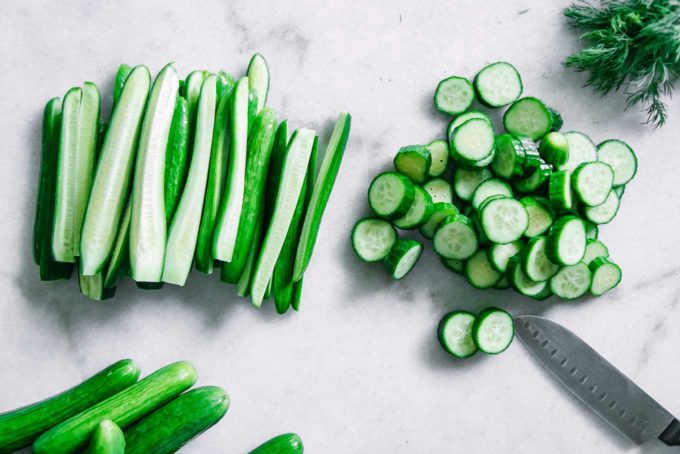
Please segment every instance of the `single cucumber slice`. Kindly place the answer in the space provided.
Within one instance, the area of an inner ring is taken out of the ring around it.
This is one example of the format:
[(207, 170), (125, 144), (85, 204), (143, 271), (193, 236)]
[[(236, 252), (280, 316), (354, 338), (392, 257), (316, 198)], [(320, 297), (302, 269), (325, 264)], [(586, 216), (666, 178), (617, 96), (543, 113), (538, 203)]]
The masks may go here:
[(376, 214), (383, 217), (394, 219), (400, 218), (407, 213), (415, 197), (415, 189), (413, 184), (410, 179), (400, 173), (392, 172), (385, 172), (375, 177), (370, 186), (368, 192), (368, 197), (369, 205)]
[(192, 386), (196, 380), (196, 371), (189, 362), (177, 362), (164, 367), (118, 393), (70, 418), (42, 434), (35, 442), (33, 446), (33, 452), (37, 454), (45, 454), (59, 452), (76, 452), (85, 446), (89, 437), (96, 426), (101, 420), (109, 419), (124, 429), (142, 417), (158, 408)]
[(445, 351), (458, 358), (466, 358), (476, 354), (477, 348), (472, 338), (472, 327), (476, 319), (475, 315), (466, 311), (454, 311), (445, 315), (438, 325), (437, 334), (440, 344)]
[(497, 108), (510, 104), (519, 98), (523, 91), (523, 87), (520, 75), (513, 65), (506, 62), (497, 62), (489, 65), (482, 69), (476, 76), (474, 80), (474, 87), (480, 102), (491, 108)]
[(429, 150), (431, 158), (431, 164), (428, 173), (430, 177), (437, 177), (443, 174), (447, 170), (450, 153), (448, 143), (443, 140), (435, 140), (424, 146)]
[(521, 144), (521, 142), (509, 134), (496, 135), (495, 142), (495, 154), (492, 162), (491, 167), (495, 174), (504, 178), (510, 178), (517, 175), (522, 175), (524, 170), (525, 155), (525, 151)]
[(528, 215), (522, 203), (510, 197), (502, 197), (491, 200), (483, 206), (479, 214), (481, 224), (485, 233), (489, 240), (495, 243), (503, 244), (510, 243), (519, 239), (524, 233), (528, 226)]
[(579, 165), (574, 172), (572, 176), (572, 185), (577, 196), (585, 205), (592, 206), (598, 206), (605, 202), (606, 199), (612, 189), (614, 180), (614, 173), (612, 169), (608, 164), (601, 162), (592, 162)]
[(62, 393), (41, 401), (16, 410), (0, 414), (0, 452), (7, 453), (13, 452), (29, 445), (40, 435), (51, 428), (127, 388), (137, 382), (140, 371), (138, 365), (131, 360), (127, 359), (114, 363), (78, 385)]
[(459, 156), (456, 156), (457, 161), (456, 161), (459, 166), (468, 169), (472, 169), (472, 170), (485, 168), (491, 165), (495, 157), (495, 150), (492, 150), (490, 154), (485, 158), (478, 160), (474, 161), (463, 158)]
[(582, 220), (576, 216), (568, 215), (557, 220), (550, 230), (548, 237), (547, 249), (546, 249), (549, 260), (556, 264), (567, 265), (574, 265), (581, 261), (584, 255), (586, 244), (585, 227)]
[(224, 192), (221, 206), (215, 227), (213, 243), (213, 256), (218, 260), (225, 262), (231, 262), (236, 243), (239, 223), (243, 206), (247, 153), (247, 143), (249, 126), (248, 119), (248, 79), (244, 77), (237, 82), (232, 98), (231, 111), (231, 149), (229, 155), (229, 161), (227, 165), (227, 174)]
[(549, 203), (545, 198), (534, 196), (527, 196), (520, 199), (526, 210), (529, 218), (529, 223), (524, 235), (530, 238), (544, 234), (553, 224), (554, 214), (553, 210), (550, 208)]
[(210, 75), (204, 79), (197, 109), (197, 117), (192, 156), (186, 184), (179, 203), (178, 209), (170, 227), (166, 248), (165, 261), (162, 276), (163, 282), (179, 285), (184, 285), (193, 263), (204, 200), (210, 160), (216, 105), (216, 75)]
[(479, 161), (489, 157), (493, 151), (494, 147), (494, 135), (493, 126), (484, 119), (474, 118), (467, 121), (455, 129), (451, 138), (450, 146), (452, 152), (456, 158), (461, 158), (470, 161)]
[(421, 256), (423, 251), (423, 245), (417, 241), (409, 239), (401, 239), (397, 240), (385, 258), (385, 265), (388, 273), (396, 280), (400, 280), (411, 271)]
[(521, 252), (525, 246), (524, 242), (520, 240), (518, 240), (504, 244), (500, 244), (492, 243), (488, 251), (489, 262), (495, 270), (501, 273), (505, 273), (510, 259)]
[(260, 53), (255, 53), (249, 63), (247, 70), (247, 75), (249, 87), (256, 95), (257, 100), (256, 115), (264, 108), (266, 102), (270, 84), (270, 75), (267, 63), (264, 57)]
[(84, 454), (124, 454), (126, 451), (126, 443), (124, 435), (121, 429), (112, 420), (104, 419), (95, 428), (88, 447)]
[(596, 224), (606, 224), (613, 220), (617, 213), (620, 205), (620, 201), (615, 191), (611, 190), (603, 204), (592, 207), (583, 207), (583, 213), (586, 219)]
[(133, 165), (135, 161), (136, 148), (151, 81), (150, 73), (146, 67), (138, 66), (129, 74), (119, 101), (114, 110), (100, 156), (94, 181), (88, 202), (81, 235), (81, 272), (85, 275), (94, 275), (101, 271), (111, 253), (117, 231), (113, 226), (118, 226), (124, 207), (127, 202)]
[(424, 225), (430, 218), (435, 208), (429, 193), (420, 187), (414, 186), (415, 194), (414, 199), (407, 213), (401, 218), (394, 220), (394, 225), (401, 229), (413, 229)]
[(596, 146), (588, 136), (580, 132), (571, 131), (564, 134), (567, 140), (568, 146), (568, 159), (566, 163), (559, 167), (559, 170), (568, 170), (573, 173), (579, 165), (585, 162), (591, 162), (599, 160), (598, 159)]
[(488, 257), (487, 251), (480, 249), (465, 262), (465, 275), (469, 283), (474, 287), (480, 289), (485, 289), (493, 287), (503, 276), (502, 273), (498, 272), (492, 265)]
[(486, 113), (476, 110), (471, 110), (455, 117), (449, 124), (447, 128), (447, 138), (450, 140), (454, 130), (461, 125), (467, 121), (471, 119), (485, 119), (491, 125), (493, 124), (490, 117)]
[(304, 450), (301, 438), (296, 433), (287, 433), (274, 437), (248, 453), (249, 454), (303, 454)]
[[(553, 172), (553, 166), (540, 160), (539, 165), (528, 170), (528, 175), (522, 179), (513, 181), (513, 186), (517, 191), (525, 193), (530, 193), (538, 191), (550, 178)], [(527, 172), (526, 168), (524, 172)]]
[(555, 264), (547, 258), (546, 249), (547, 242), (546, 237), (540, 236), (532, 238), (528, 243), (523, 252), (522, 260), (523, 270), (527, 277), (535, 282), (547, 281), (559, 271), (559, 265)]
[(455, 273), (460, 275), (464, 274), (465, 261), (457, 259), (451, 259), (441, 258), (442, 263), (446, 268)]
[(397, 233), (393, 226), (387, 221), (377, 218), (365, 218), (358, 221), (355, 225), (352, 231), (352, 244), (355, 252), (361, 259), (367, 262), (375, 262), (383, 259), (387, 256), (397, 239)]
[(533, 140), (539, 140), (549, 132), (552, 126), (552, 117), (548, 109), (543, 102), (536, 98), (530, 97), (525, 97), (514, 102), (505, 113), (503, 117), (503, 124), (507, 132), (514, 135), (530, 137)]
[(517, 292), (523, 295), (535, 298), (542, 296), (548, 286), (548, 282), (544, 281), (540, 282), (534, 281), (527, 277), (522, 268), (522, 263), (521, 254), (517, 254), (510, 259), (507, 267), (506, 276), (512, 288)]
[(453, 203), (453, 193), (451, 185), (445, 180), (441, 178), (436, 178), (429, 181), (423, 185), (423, 189), (429, 194), (431, 198), (434, 203), (438, 203), (442, 202), (449, 203)]
[(597, 146), (597, 159), (600, 161), (610, 165), (614, 173), (614, 177), (613, 186), (619, 186), (624, 185), (633, 179), (637, 171), (637, 159), (635, 154), (631, 148), (625, 142), (618, 140), (608, 140), (601, 143)]
[(115, 77), (114, 86), (113, 105), (117, 104), (123, 89), (126, 81), (129, 75), (134, 68), (129, 65), (125, 64), (121, 64), (118, 69)]
[(454, 191), (459, 198), (465, 201), (471, 201), (475, 191), (481, 183), (494, 177), (490, 170), (485, 168), (481, 169), (471, 170), (459, 167), (455, 171), (453, 179), (454, 183), (453, 185)]
[(412, 145), (410, 146), (402, 147), (394, 158), (394, 165), (396, 170), (400, 173), (407, 176), (416, 184), (422, 184), (427, 180), (432, 159), (428, 148), (420, 145)]
[(622, 273), (618, 265), (603, 256), (592, 259), (594, 260), (589, 264), (589, 268), (592, 274), (592, 280), (590, 288), (590, 292), (596, 296), (600, 296), (618, 285), (621, 281)]
[[(203, 82), (208, 74), (206, 71), (201, 70), (197, 70), (191, 72), (187, 77), (184, 85), (182, 95), (187, 100), (187, 104), (189, 123), (189, 145), (193, 144), (196, 121), (196, 112), (201, 91)], [(189, 153), (188, 159), (191, 159), (191, 150)]]
[(475, 344), (480, 351), (489, 354), (498, 354), (506, 350), (512, 342), (514, 335), (514, 327), (512, 317), (505, 311), (498, 308), (491, 307), (484, 310), (479, 314), (472, 327), (472, 337)]
[(176, 398), (169, 403), (145, 417), (124, 433), (127, 445), (125, 454), (145, 454), (149, 453), (168, 454), (177, 452), (186, 444), (194, 438), (219, 422), (228, 411), (230, 400), (225, 391), (219, 387), (205, 386), (190, 390)]
[(584, 256), (582, 260), (586, 265), (590, 265), (593, 260), (599, 257), (609, 258), (609, 253), (608, 248), (600, 240), (588, 238), (586, 242), (586, 248)]
[(434, 103), (436, 108), (443, 113), (451, 115), (456, 115), (465, 112), (470, 106), (474, 100), (474, 90), (472, 84), (465, 78), (456, 76), (452, 76), (439, 82), (434, 95)]
[(420, 228), (420, 232), (425, 238), (432, 239), (439, 224), (446, 217), (458, 214), (458, 209), (453, 204), (444, 202), (433, 204), (432, 215), (431, 213), (429, 220)]
[(178, 96), (172, 120), (165, 160), (164, 191), (164, 200), (165, 206), (166, 224), (169, 225), (175, 213), (186, 179), (189, 145), (189, 127), (188, 104), (184, 97)]
[(498, 195), (509, 197), (513, 197), (513, 192), (510, 186), (505, 181), (495, 178), (482, 181), (472, 195), (472, 206), (474, 209), (478, 209), (484, 201), (493, 196)]
[(524, 152), (525, 160), (524, 158), (523, 174), (525, 176), (531, 173), (536, 168), (540, 166), (544, 162), (541, 158), (537, 143), (529, 137), (524, 137), (521, 136), (517, 137)]
[(459, 214), (446, 217), (439, 224), (433, 238), (433, 246), (435, 251), (442, 257), (450, 259), (454, 259), (465, 260), (472, 256), (478, 249), (478, 239), (471, 220), (465, 216)]
[(571, 173), (567, 170), (555, 171), (550, 175), (549, 186), (549, 198), (552, 207), (557, 210), (571, 210), (574, 206), (574, 202), (572, 197), (571, 180)]
[(547, 134), (540, 142), (539, 151), (542, 158), (547, 162), (557, 167), (565, 165), (569, 159), (569, 144), (566, 136), (560, 133), (554, 131)]
[(553, 293), (560, 298), (569, 300), (578, 298), (586, 293), (591, 287), (592, 278), (588, 265), (582, 262), (576, 263), (578, 264), (563, 267), (550, 280), (550, 288)]
[(158, 75), (152, 87), (142, 127), (139, 143), (133, 183), (131, 223), (130, 228), (130, 261), (132, 277), (137, 282), (160, 282), (164, 263), (166, 240), (166, 219), (164, 201), (164, 180), (166, 151), (179, 87), (179, 79), (173, 65), (167, 65)]

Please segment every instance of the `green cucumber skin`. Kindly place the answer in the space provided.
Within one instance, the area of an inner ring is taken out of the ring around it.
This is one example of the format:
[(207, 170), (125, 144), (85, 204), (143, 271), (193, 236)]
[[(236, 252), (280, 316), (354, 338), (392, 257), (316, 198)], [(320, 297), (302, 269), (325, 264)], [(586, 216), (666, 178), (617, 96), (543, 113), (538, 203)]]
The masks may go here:
[(218, 387), (206, 386), (188, 391), (147, 416), (126, 431), (126, 454), (169, 454), (174, 453), (191, 440), (207, 430), (221, 420), (228, 410), (230, 401), (225, 391)]
[(275, 437), (249, 452), (249, 454), (304, 454), (304, 447), (301, 439), (296, 433), (287, 433)]
[(121, 429), (113, 422), (109, 420), (103, 420), (98, 425), (95, 430), (85, 454), (124, 454), (125, 452), (126, 444), (124, 435)]
[(270, 158), (265, 197), (264, 224), (268, 225), (272, 215), (274, 208), (278, 191), (278, 187), (281, 175), (282, 167), (285, 158), (288, 142), (288, 121), (284, 120), (279, 123), (275, 136), (274, 144)]
[(77, 452), (85, 446), (91, 433), (99, 422), (105, 419), (111, 420), (124, 429), (142, 417), (158, 408), (192, 386), (196, 380), (196, 371), (189, 362), (177, 362), (164, 367), (131, 386), (54, 427), (39, 437), (33, 445), (33, 453), (38, 454), (53, 454)]
[(337, 145), (331, 157), (329, 154), (331, 142), (328, 147), (316, 182), (314, 186), (309, 208), (305, 216), (295, 262), (293, 281), (300, 281), (310, 261), (319, 230), (324, 211), (328, 203), (342, 160), (349, 137), (351, 126), (351, 115), (347, 113), (340, 113), (336, 124), (336, 128), (340, 127)]
[(130, 272), (129, 241), (129, 235), (132, 206), (132, 202), (131, 197), (128, 197), (125, 210), (123, 213), (111, 254), (111, 258), (107, 266), (104, 283), (105, 289), (115, 289), (118, 278)]
[(255, 124), (249, 135), (243, 206), (238, 228), (236, 246), (234, 250), (231, 262), (223, 264), (222, 279), (232, 283), (237, 283), (245, 268), (249, 252), (252, 246), (255, 229), (255, 221), (264, 207), (265, 187), (267, 180), (267, 173), (277, 127), (276, 113), (271, 108), (264, 108), (257, 117)]
[(114, 105), (118, 102), (127, 78), (134, 68), (124, 63), (119, 66), (117, 71), (114, 84), (114, 88), (113, 103)]
[(121, 360), (109, 366), (82, 383), (62, 393), (47, 399), (10, 412), (0, 414), (0, 454), (7, 454), (29, 445), (42, 433), (60, 423), (74, 416), (96, 404), (122, 391), (137, 382), (140, 370), (136, 363), (131, 360)]
[(248, 128), (249, 134), (255, 124), (255, 120), (259, 114), (258, 109), (259, 102), (258, 101), (258, 95), (253, 89), (249, 87), (248, 102)]
[(172, 121), (166, 156), (166, 162), (164, 178), (165, 186), (164, 196), (167, 225), (169, 226), (171, 221), (178, 206), (181, 193), (186, 179), (188, 167), (189, 123), (188, 108), (188, 102), (184, 97), (178, 96)]
[(291, 306), (294, 311), (299, 311), (300, 307), (301, 300), (303, 287), (304, 277), (299, 280), (293, 283), (292, 292)]

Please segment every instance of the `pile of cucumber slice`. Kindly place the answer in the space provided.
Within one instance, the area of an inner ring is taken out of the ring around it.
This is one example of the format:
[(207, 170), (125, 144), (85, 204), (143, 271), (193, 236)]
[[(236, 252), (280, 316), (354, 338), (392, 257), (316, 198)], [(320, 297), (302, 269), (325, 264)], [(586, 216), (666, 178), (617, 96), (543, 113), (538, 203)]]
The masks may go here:
[(484, 310), (477, 315), (467, 311), (454, 311), (445, 315), (439, 323), (437, 334), (440, 344), (446, 352), (457, 358), (467, 358), (473, 355), (478, 351), (488, 354), (499, 354), (508, 348), (514, 337), (514, 328), (512, 317), (505, 311), (496, 307), (491, 307)]
[(331, 193), (347, 143), (351, 121), (349, 113), (340, 114), (317, 173), (318, 136), (313, 129), (299, 128), (289, 135), (287, 120), (279, 121), (276, 112), (266, 104), (270, 83), (269, 66), (260, 54), (253, 55), (245, 75), (237, 80), (226, 72), (193, 71), (181, 81), (172, 63), (164, 67), (153, 81), (147, 67), (121, 65), (116, 73), (111, 118), (104, 122), (100, 117), (100, 92), (91, 81), (68, 91), (63, 100), (55, 97), (46, 104), (43, 126), (42, 158), (34, 234), (34, 256), (42, 280), (68, 279), (77, 265), (81, 293), (99, 301), (113, 296), (120, 276), (129, 275), (141, 289), (158, 289), (166, 283), (184, 285), (192, 267), (207, 274), (219, 266), (221, 280), (238, 285), (238, 295), (249, 296), (257, 308), (273, 294), (278, 313), (299, 308), (303, 274), (309, 264), (324, 210)]
[[(510, 63), (498, 62), (481, 69), (472, 82), (456, 75), (440, 82), (434, 95), (435, 107), (443, 113), (454, 116), (447, 127), (447, 140), (435, 140), (426, 145), (404, 146), (394, 158), (394, 171), (385, 172), (375, 177), (368, 190), (368, 202), (375, 216), (361, 219), (352, 232), (352, 242), (358, 257), (369, 262), (384, 260), (389, 273), (396, 279), (402, 278), (415, 264), (424, 248), (418, 241), (399, 239), (398, 230), (418, 229), (425, 238), (432, 240), (433, 248), (447, 268), (466, 277), (471, 285), (478, 288), (512, 289), (533, 299), (543, 300), (553, 295), (563, 299), (575, 299), (588, 293), (599, 296), (617, 286), (621, 278), (621, 270), (609, 257), (608, 249), (598, 238), (598, 226), (611, 222), (617, 213), (626, 185), (636, 175), (637, 161), (634, 151), (621, 140), (607, 140), (597, 145), (584, 133), (573, 131), (561, 133), (562, 116), (535, 97), (522, 97), (523, 88), (520, 75)], [(497, 132), (488, 113), (471, 108), (476, 98), (482, 106), (490, 108), (509, 106), (502, 116), (504, 131)]]

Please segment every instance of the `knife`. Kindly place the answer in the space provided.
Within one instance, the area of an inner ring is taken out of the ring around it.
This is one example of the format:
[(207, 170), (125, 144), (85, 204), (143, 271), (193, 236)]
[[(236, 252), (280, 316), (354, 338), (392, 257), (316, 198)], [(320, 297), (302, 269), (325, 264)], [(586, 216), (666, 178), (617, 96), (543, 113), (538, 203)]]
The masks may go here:
[(520, 341), (545, 368), (566, 388), (602, 418), (636, 444), (642, 444), (650, 440), (657, 438), (669, 446), (680, 446), (680, 422), (656, 401), (576, 335), (562, 326), (543, 317), (531, 315), (514, 316), (515, 332)]

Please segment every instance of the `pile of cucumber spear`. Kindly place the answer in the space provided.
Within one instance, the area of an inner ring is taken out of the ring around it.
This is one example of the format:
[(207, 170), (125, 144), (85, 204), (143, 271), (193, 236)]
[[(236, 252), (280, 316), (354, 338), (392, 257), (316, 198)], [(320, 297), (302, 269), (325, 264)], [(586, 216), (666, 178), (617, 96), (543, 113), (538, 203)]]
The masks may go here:
[(349, 135), (351, 116), (340, 112), (317, 173), (318, 136), (316, 131), (302, 127), (289, 134), (287, 120), (279, 120), (275, 111), (266, 105), (270, 79), (267, 63), (260, 54), (253, 55), (245, 76), (237, 80), (225, 72), (194, 71), (181, 81), (172, 63), (164, 67), (153, 82), (148, 67), (121, 65), (116, 73), (112, 114), (108, 123), (100, 119), (100, 93), (91, 81), (47, 102), (43, 124), (42, 159), (34, 235), (34, 255), (42, 280), (68, 279), (77, 264), (81, 293), (98, 301), (113, 297), (118, 279), (128, 274), (142, 289), (157, 289), (165, 283), (184, 285), (194, 264), (199, 272), (210, 273), (218, 266), (222, 280), (237, 285), (240, 297), (250, 295), (253, 305), (258, 307), (273, 294), (277, 312), (299, 309), (303, 274), (309, 264), (325, 206), (330, 196)]

